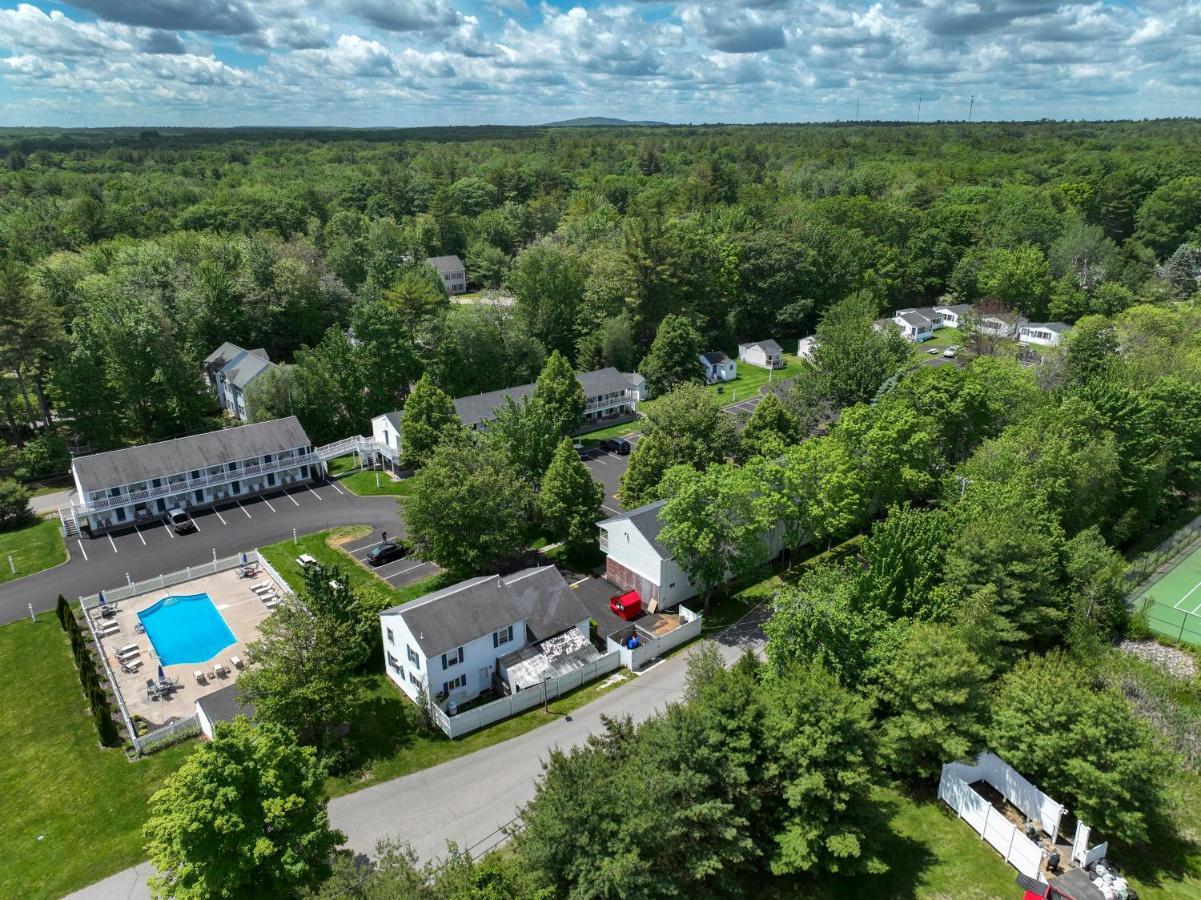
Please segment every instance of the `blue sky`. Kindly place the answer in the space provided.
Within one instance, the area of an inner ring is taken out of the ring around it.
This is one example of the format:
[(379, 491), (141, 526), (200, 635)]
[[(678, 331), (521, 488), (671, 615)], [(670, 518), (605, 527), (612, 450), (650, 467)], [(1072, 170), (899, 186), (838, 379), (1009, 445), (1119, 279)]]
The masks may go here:
[(390, 126), (499, 123), (528, 124), (585, 114), (682, 122), (814, 121), (854, 118), (857, 102), (863, 119), (916, 119), (922, 120), (964, 118), (972, 95), (977, 119), (1131, 118), (1201, 114), (1201, 1), (1061, 2), (1050, 0), (894, 0), (842, 3), (819, 0), (727, 0), (723, 2), (539, 2), (535, 0), (78, 0), (74, 3), (0, 0), (0, 125), (321, 125)]

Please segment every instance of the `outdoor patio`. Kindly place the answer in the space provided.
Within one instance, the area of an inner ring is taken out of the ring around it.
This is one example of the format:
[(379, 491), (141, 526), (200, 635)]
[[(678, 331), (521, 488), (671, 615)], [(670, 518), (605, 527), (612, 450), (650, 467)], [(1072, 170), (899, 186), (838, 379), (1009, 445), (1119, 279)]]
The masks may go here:
[[(251, 588), (260, 585), (264, 593), (273, 588), (275, 596), (282, 596), (286, 589), (260, 568), (254, 577), (242, 577), (236, 568), (162, 589), (151, 591), (88, 610), (98, 634), (107, 663), (131, 718), (142, 717), (151, 730), (176, 719), (193, 715), (196, 700), (231, 684), (238, 678), (241, 670), (232, 659), (237, 658), (244, 667), (248, 658), (246, 647), (260, 636), (259, 625), (272, 612), (263, 597)], [(139, 613), (166, 598), (206, 593), (234, 636), (236, 642), (223, 648), (208, 660), (163, 666), (165, 678), (175, 686), (157, 697), (149, 694), (146, 681), (158, 681), (159, 657), (147, 634), (138, 632)], [(136, 644), (137, 653), (118, 656), (117, 652)], [(197, 671), (203, 672), (203, 684), (194, 676)], [(214, 671), (214, 665), (225, 667), (220, 673)], [(122, 667), (122, 660), (133, 672)]]

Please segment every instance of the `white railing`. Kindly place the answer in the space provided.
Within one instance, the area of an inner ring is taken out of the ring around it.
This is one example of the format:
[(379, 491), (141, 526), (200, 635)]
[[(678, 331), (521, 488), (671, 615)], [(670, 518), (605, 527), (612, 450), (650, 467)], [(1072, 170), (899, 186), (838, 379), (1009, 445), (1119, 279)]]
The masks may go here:
[[(148, 591), (164, 589), (197, 578), (240, 567), (242, 563), (242, 554), (235, 555), (188, 567), (184, 570), (160, 575), (115, 588), (103, 590), (106, 602), (116, 602)], [(80, 597), (80, 601), (85, 611), (99, 605), (99, 593)], [(247, 561), (268, 567), (257, 550), (246, 552)], [(281, 585), (287, 584), (280, 579)], [(276, 577), (273, 569), (271, 574)]]
[(635, 400), (632, 391), (609, 398), (586, 401), (585, 412), (593, 412), (598, 410), (625, 406), (629, 406), (633, 407)]
[(493, 701), (450, 716), (434, 703), (430, 705), (435, 722), (452, 739), (475, 731), (488, 725), (539, 705), (557, 699), (565, 693), (617, 669), (620, 663), (619, 654), (610, 652), (577, 669), (543, 683), (537, 687), (517, 692)]
[(322, 459), (315, 453), (304, 453), (281, 459), (275, 459), (268, 463), (242, 467), (236, 470), (225, 469), (220, 473), (193, 478), (189, 475), (162, 485), (135, 492), (128, 492), (115, 496), (105, 496), (71, 508), (76, 515), (102, 511), (139, 502), (185, 493), (193, 490), (293, 468), (319, 463)]
[(363, 445), (372, 445), (374, 440), (361, 436), (356, 435), (314, 448), (314, 453), (323, 460), (328, 460), (354, 452), (362, 452)]
[(192, 715), (182, 718), (140, 736), (133, 735), (133, 743), (138, 753), (142, 755), (154, 752), (188, 739), (200, 735), (202, 731), (198, 714), (194, 713)]

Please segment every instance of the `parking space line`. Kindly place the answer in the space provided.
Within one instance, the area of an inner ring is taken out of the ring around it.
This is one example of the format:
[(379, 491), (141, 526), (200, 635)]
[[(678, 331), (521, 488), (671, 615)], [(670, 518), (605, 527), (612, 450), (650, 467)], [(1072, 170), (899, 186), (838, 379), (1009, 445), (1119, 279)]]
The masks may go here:
[(345, 493), (335, 482), (331, 480), (326, 483), (331, 487), (338, 493), (344, 495)]
[(316, 496), (319, 501), (323, 501), (324, 497), (323, 499), (311, 486), (306, 485), (309, 492)]
[(607, 462), (598, 456), (590, 457), (590, 461), (598, 462), (603, 465), (607, 465)]
[(175, 539), (175, 535), (169, 526), (168, 526), (164, 520), (163, 526), (166, 531), (171, 539)]
[(239, 508), (244, 512), (248, 519), (252, 518), (251, 514), (241, 505), (240, 501), (235, 500)]
[(285, 492), (285, 496), (298, 507), (301, 505), (294, 499), (291, 494)]
[(110, 533), (105, 536), (107, 536), (113, 549), (114, 553), (118, 552), (117, 548), (113, 539), (111, 533)]
[(198, 533), (199, 533), (201, 529), (200, 529), (198, 524), (195, 519), (196, 518), (192, 518), (192, 521), (193, 525)]
[(135, 532), (138, 536), (144, 546), (147, 544), (141, 532), (140, 528), (135, 528)]
[(86, 562), (88, 558), (81, 539), (77, 539), (77, 543), (84, 558)]
[(270, 508), (273, 513), (277, 511), (267, 498), (263, 496), (263, 502)]
[(601, 508), (616, 515), (620, 515), (621, 511), (620, 510), (602, 503)]
[(214, 512), (223, 525), (227, 525), (228, 524), (221, 515), (218, 510), (214, 509)]
[(426, 562), (422, 562), (411, 567), (391, 574), (385, 577), (385, 580), (389, 580), (409, 573), (421, 568), (432, 565), (432, 564)]

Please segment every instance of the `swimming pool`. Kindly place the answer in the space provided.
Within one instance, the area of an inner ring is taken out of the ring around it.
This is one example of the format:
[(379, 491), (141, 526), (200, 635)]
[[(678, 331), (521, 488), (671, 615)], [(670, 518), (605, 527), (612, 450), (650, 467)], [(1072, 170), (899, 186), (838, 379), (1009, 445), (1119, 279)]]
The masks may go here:
[(206, 593), (187, 596), (170, 596), (137, 613), (162, 665), (205, 662), (237, 640)]

